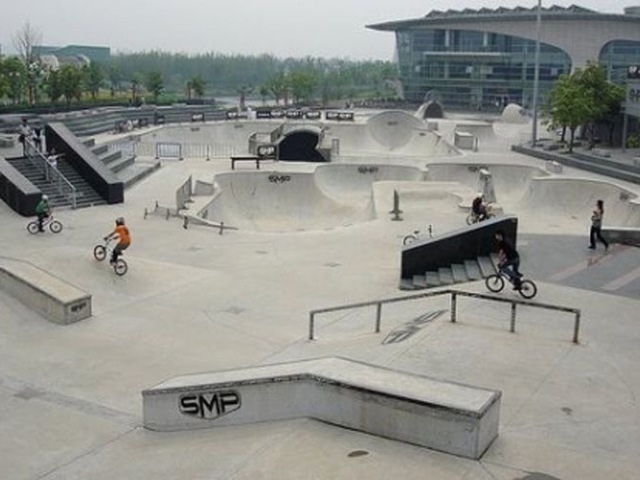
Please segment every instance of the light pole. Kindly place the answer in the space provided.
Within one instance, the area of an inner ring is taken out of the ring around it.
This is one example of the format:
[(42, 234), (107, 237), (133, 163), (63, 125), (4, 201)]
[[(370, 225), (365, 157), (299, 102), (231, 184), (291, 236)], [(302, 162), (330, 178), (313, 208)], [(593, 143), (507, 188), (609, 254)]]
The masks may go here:
[(536, 40), (534, 64), (534, 73), (533, 96), (533, 115), (532, 138), (532, 147), (535, 147), (537, 138), (538, 110), (538, 101), (539, 79), (540, 42), (541, 12), (541, 0), (538, 0), (537, 6), (536, 23)]

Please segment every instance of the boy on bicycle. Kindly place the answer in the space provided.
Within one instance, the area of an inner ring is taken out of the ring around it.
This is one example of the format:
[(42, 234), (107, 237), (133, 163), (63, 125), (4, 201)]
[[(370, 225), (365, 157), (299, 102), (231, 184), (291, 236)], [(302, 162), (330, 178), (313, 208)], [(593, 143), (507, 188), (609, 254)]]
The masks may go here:
[(517, 251), (510, 241), (505, 238), (503, 231), (500, 230), (495, 233), (499, 254), (499, 261), (498, 265), (500, 269), (504, 269), (513, 284), (515, 290), (519, 290), (522, 284), (521, 279), (522, 275), (519, 271), (520, 259), (519, 255)]
[(119, 256), (122, 252), (128, 248), (131, 242), (131, 237), (128, 229), (125, 224), (125, 221), (123, 217), (118, 217), (115, 222), (116, 226), (113, 232), (104, 237), (105, 242), (106, 241), (113, 238), (118, 238), (118, 243), (113, 250), (112, 255), (110, 261), (112, 264), (116, 263)]
[(43, 223), (44, 219), (49, 217), (51, 212), (51, 208), (48, 202), (48, 196), (45, 194), (43, 194), (40, 201), (36, 207), (35, 212), (38, 218), (38, 228), (39, 232), (44, 232)]

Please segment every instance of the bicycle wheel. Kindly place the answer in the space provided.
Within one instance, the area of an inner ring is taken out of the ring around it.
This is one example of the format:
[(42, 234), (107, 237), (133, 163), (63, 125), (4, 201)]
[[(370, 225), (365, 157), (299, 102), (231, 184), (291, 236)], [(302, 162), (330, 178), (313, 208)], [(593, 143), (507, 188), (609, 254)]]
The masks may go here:
[(96, 245), (93, 251), (94, 258), (99, 261), (103, 261), (106, 257), (106, 247), (102, 245)]
[(467, 225), (471, 225), (477, 222), (477, 218), (475, 214), (474, 213), (470, 213), (466, 218), (465, 220)]
[(502, 291), (505, 285), (504, 280), (500, 274), (495, 274), (485, 278), (485, 287), (492, 292), (496, 293)]
[(523, 280), (521, 283), (521, 287), (519, 291), (520, 295), (526, 299), (530, 299), (534, 297), (537, 293), (537, 286), (533, 281), (529, 280)]
[(53, 220), (49, 225), (49, 229), (54, 233), (59, 233), (62, 231), (63, 227), (62, 223), (56, 220)]
[(128, 270), (128, 266), (126, 262), (122, 259), (119, 258), (115, 264), (113, 264), (113, 268), (115, 273), (119, 276), (122, 276), (126, 274)]
[(417, 236), (413, 234), (409, 234), (403, 238), (403, 245), (407, 246), (413, 243), (417, 240)]
[(38, 222), (34, 221), (27, 224), (27, 229), (30, 234), (37, 234), (39, 230), (38, 226)]

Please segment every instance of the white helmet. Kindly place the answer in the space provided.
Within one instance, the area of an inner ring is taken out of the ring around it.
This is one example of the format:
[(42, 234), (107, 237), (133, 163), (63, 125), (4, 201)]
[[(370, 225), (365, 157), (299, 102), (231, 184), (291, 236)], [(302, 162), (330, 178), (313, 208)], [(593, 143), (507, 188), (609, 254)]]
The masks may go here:
[(42, 200), (47, 200), (49, 199), (48, 195), (44, 194), (42, 196)]

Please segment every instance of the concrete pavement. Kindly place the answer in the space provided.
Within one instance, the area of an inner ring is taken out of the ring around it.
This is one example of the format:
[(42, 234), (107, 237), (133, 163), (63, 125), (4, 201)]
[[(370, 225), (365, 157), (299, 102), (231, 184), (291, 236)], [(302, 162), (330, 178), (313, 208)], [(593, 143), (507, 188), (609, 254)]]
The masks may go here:
[[(165, 161), (161, 169), (126, 193), (126, 204), (56, 213), (66, 227), (60, 235), (29, 236), (25, 220), (0, 203), (2, 256), (30, 261), (92, 294), (94, 317), (66, 327), (52, 324), (0, 291), (0, 473), (7, 479), (248, 478), (297, 479), (409, 478), (466, 479), (634, 479), (640, 467), (640, 349), (638, 250), (615, 245), (609, 252), (586, 250), (592, 196), (583, 192), (604, 178), (565, 168), (562, 177), (586, 180), (565, 196), (544, 193), (532, 207), (526, 200), (525, 182), (521, 198), (515, 190), (500, 201), (505, 212), (518, 214), (523, 270), (538, 282), (538, 301), (582, 308), (581, 345), (571, 344), (572, 318), (564, 313), (519, 309), (516, 334), (509, 333), (509, 307), (471, 298), (459, 302), (460, 323), (451, 324), (446, 313), (415, 330), (415, 320), (426, 313), (450, 308), (444, 299), (399, 304), (385, 311), (381, 334), (373, 334), (374, 311), (358, 310), (327, 315), (319, 320), (317, 341), (306, 340), (310, 309), (402, 295), (398, 288), (401, 237), (431, 224), (436, 234), (462, 226), (466, 212), (458, 208), (459, 198), (475, 189), (469, 184), (445, 185), (456, 178), (440, 178), (437, 193), (416, 183), (384, 182), (374, 188), (377, 216), (365, 222), (281, 232), (248, 228), (222, 234), (205, 226), (182, 227), (180, 220), (143, 216), (144, 209), (173, 200), (175, 190), (189, 175), (206, 180), (230, 169), (229, 158)], [(304, 419), (193, 432), (153, 433), (141, 428), (141, 391), (173, 376), (335, 355), (432, 377), (503, 391), (500, 435), (480, 461), (472, 461)], [(91, 249), (122, 214), (133, 232), (133, 246), (124, 254), (131, 268), (125, 277), (116, 277), (107, 265), (92, 260)], [(543, 162), (506, 151), (481, 151), (450, 161), (467, 164), (501, 163), (544, 169)], [(404, 222), (390, 221), (391, 193), (393, 186), (400, 187)], [(280, 162), (268, 168), (277, 175), (313, 171), (313, 166)], [(393, 163), (424, 168), (424, 158), (398, 157)], [(403, 342), (384, 342), (393, 331), (412, 330)], [(482, 282), (461, 285), (465, 290), (485, 292)], [(638, 187), (616, 181), (617, 186), (637, 195)], [(606, 205), (616, 218), (615, 190)]]

